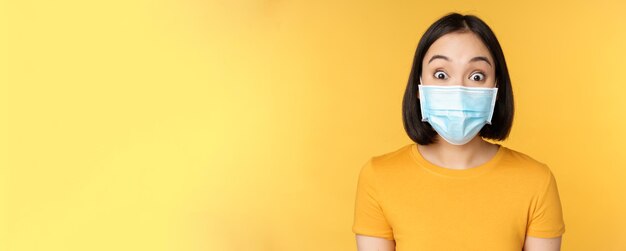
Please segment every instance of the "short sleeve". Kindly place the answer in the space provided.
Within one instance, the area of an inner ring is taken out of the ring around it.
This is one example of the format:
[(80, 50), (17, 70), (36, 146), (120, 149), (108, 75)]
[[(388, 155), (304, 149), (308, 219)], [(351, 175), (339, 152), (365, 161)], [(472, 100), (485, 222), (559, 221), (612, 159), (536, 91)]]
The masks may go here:
[(354, 213), (354, 219), (352, 229), (353, 233), (357, 234), (378, 237), (393, 240), (393, 232), (383, 213), (380, 203), (380, 196), (376, 181), (376, 176), (372, 164), (372, 159), (369, 159), (362, 167), (359, 174), (357, 186)]
[(549, 174), (547, 183), (542, 190), (543, 192), (539, 195), (532, 213), (527, 231), (527, 235), (530, 236), (542, 238), (553, 238), (561, 236), (565, 231), (565, 226), (562, 211), (562, 207), (556, 181), (552, 172), (548, 170)]

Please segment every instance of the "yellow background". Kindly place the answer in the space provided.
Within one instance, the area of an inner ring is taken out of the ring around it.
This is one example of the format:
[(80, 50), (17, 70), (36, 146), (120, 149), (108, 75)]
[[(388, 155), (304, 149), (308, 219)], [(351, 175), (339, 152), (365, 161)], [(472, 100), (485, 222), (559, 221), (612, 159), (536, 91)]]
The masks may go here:
[(488, 1), (472, 2), (442, 1), (207, 1), (176, 0), (154, 1), (38, 1), (1, 1), (0, 52), (0, 152), (0, 250), (357, 250), (351, 228), (358, 171), (368, 158), (412, 143), (402, 128), (401, 101), (417, 42), (429, 24), (451, 11), (478, 15), (493, 28), (503, 47), (512, 78), (517, 111), (510, 139), (502, 143), (548, 164), (556, 175), (562, 200), (567, 230), (563, 238), (563, 250), (626, 250), (626, 152), (626, 96), (625, 66), (626, 52), (626, 5), (617, 1)]

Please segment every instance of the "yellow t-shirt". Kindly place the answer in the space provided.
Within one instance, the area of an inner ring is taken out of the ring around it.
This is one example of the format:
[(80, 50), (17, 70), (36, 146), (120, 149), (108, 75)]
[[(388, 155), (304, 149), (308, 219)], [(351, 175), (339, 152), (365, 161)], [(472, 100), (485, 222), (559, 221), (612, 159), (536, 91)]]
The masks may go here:
[(482, 165), (467, 169), (451, 169), (437, 166), (425, 160), (417, 149), (417, 145), (413, 143), (402, 147), (392, 152), (372, 157), (362, 167), (359, 174), (352, 231), (356, 234), (379, 237), (396, 241), (396, 250), (521, 250), (526, 236), (548, 238), (561, 236), (565, 232), (565, 228), (556, 180), (548, 166), (520, 152), (501, 146), (494, 157)]

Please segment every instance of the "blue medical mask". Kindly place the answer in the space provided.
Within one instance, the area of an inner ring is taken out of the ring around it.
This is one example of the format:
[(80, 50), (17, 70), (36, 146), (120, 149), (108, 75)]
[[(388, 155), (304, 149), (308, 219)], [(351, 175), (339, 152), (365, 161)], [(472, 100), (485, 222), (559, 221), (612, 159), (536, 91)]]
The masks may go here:
[(467, 143), (477, 135), (485, 124), (490, 124), (494, 109), (496, 98), (498, 88), (454, 86), (442, 86), (422, 85), (420, 77), (419, 93), (422, 121), (428, 122), (441, 137), (450, 143), (456, 145), (462, 145)]

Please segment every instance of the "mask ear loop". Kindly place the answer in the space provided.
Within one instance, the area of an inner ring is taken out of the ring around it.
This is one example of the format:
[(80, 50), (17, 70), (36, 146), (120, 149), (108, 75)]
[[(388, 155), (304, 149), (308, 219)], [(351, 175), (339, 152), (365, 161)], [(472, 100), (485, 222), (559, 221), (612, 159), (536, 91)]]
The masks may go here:
[[(494, 87), (498, 90), (499, 90), (498, 81), (496, 78), (494, 85)], [(498, 100), (498, 96), (500, 96), (496, 94), (496, 100), (495, 98), (496, 102)]]
[(423, 86), (421, 76), (420, 74), (419, 80), (417, 97), (420, 103), (420, 108), (421, 112), (420, 112), (422, 119), (421, 117), (421, 121), (424, 123), (427, 123), (428, 121), (427, 117), (425, 116), (423, 104), (421, 101), (423, 93), (419, 90)]
[(418, 91), (417, 96), (419, 101), (421, 93), (419, 91), (419, 86), (423, 85), (422, 84), (421, 75), (419, 76)]

